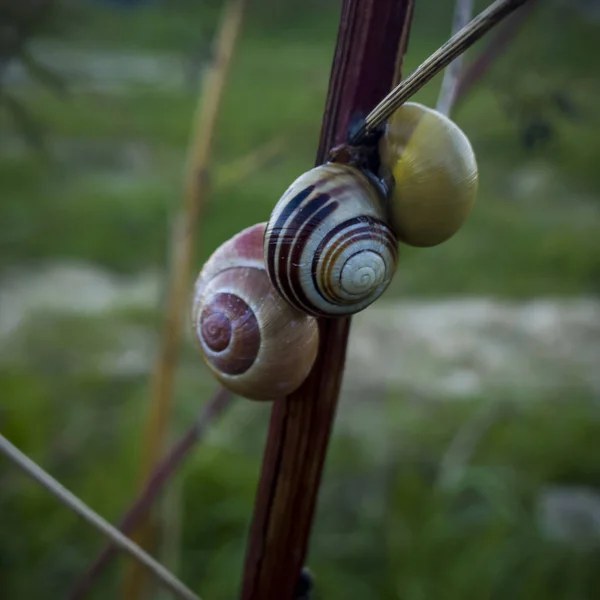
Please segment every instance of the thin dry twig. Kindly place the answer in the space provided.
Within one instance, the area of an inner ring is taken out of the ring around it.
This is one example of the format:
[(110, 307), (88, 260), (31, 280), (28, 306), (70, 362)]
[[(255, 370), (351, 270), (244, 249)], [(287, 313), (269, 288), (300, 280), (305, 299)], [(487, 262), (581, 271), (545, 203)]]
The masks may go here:
[(362, 126), (358, 128), (352, 137), (351, 142), (355, 144), (360, 143), (368, 133), (375, 130), (385, 122), (399, 106), (405, 102), (437, 74), (491, 29), (528, 0), (497, 0), (474, 19), (433, 54), (421, 65), (386, 96), (367, 116)]
[[(465, 54), (463, 53), (457, 57), (454, 61), (449, 64), (445, 71), (436, 108), (440, 112), (449, 116), (456, 98), (462, 70)], [(456, 0), (455, 10), (452, 27), (452, 34), (454, 35), (466, 26), (472, 18), (474, 0)]]
[(140, 564), (178, 597), (187, 600), (199, 600), (201, 599), (172, 574), (137, 545), (110, 524), (52, 477), (0, 434), (0, 451), (4, 454), (36, 481), (74, 512), (103, 534), (112, 540), (115, 545), (129, 553)]
[[(180, 222), (185, 224), (175, 241), (171, 277), (168, 292), (165, 322), (159, 352), (155, 364), (151, 395), (150, 412), (146, 428), (141, 468), (140, 487), (145, 485), (162, 453), (173, 402), (173, 390), (183, 314), (187, 305), (189, 276), (191, 267), (196, 232), (209, 187), (208, 172), (218, 111), (235, 46), (241, 26), (246, 0), (230, 0), (225, 6), (214, 59), (209, 70), (196, 115), (189, 148), (183, 214)], [(131, 564), (125, 575), (123, 593), (125, 600), (134, 600), (140, 597), (145, 582), (144, 574), (136, 564)], [(150, 536), (150, 521), (146, 518), (140, 524), (134, 536), (143, 547)]]
[[(313, 370), (297, 392), (274, 403), (247, 551), (241, 596), (242, 600), (291, 600), (305, 559), (322, 471), (334, 417), (344, 367), (350, 322), (349, 318), (319, 320), (320, 344), (319, 353)], [(405, 53), (413, 5), (412, 0), (344, 0), (336, 50), (316, 163), (324, 163), (331, 147), (347, 139), (348, 127), (356, 114), (366, 114), (389, 90), (398, 64), (397, 55)]]
[(216, 173), (214, 186), (216, 190), (222, 191), (233, 186), (249, 177), (257, 172), (270, 161), (279, 155), (285, 147), (285, 138), (281, 137), (273, 139), (249, 153), (217, 169)]
[[(160, 464), (156, 468), (144, 489), (119, 522), (119, 528), (121, 532), (126, 533), (132, 530), (144, 516), (157, 499), (167, 483), (171, 480), (184, 460), (197, 443), (202, 439), (208, 428), (225, 410), (231, 404), (232, 398), (231, 393), (220, 388), (202, 410), (200, 414), (189, 429), (177, 442)], [(108, 565), (117, 552), (117, 547), (110, 542), (101, 551), (97, 557), (76, 583), (70, 595), (68, 600), (82, 600), (91, 590), (95, 582), (101, 573)]]

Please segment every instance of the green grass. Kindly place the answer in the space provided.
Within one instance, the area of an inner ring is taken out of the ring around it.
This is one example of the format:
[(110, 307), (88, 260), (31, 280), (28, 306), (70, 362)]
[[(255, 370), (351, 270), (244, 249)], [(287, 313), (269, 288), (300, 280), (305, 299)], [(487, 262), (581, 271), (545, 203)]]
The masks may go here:
[[(523, 35), (486, 79), (457, 110), (456, 118), (471, 139), (478, 156), (481, 181), (478, 203), (464, 228), (455, 238), (435, 249), (405, 251), (396, 280), (387, 295), (487, 294), (521, 297), (545, 294), (597, 293), (600, 267), (594, 241), (600, 226), (596, 195), (600, 186), (596, 161), (600, 153), (599, 122), (594, 100), (600, 89), (600, 81), (590, 78), (575, 47), (573, 57), (560, 55), (559, 73), (550, 76), (546, 67), (536, 78), (527, 76), (521, 57), (527, 55), (537, 70), (549, 34)], [(77, 149), (52, 169), (31, 154), (0, 158), (0, 220), (7, 225), (0, 235), (3, 259), (8, 263), (27, 260), (82, 258), (125, 273), (166, 263), (168, 225), (181, 202), (183, 165), (196, 98), (192, 91), (137, 87), (120, 95), (74, 92), (65, 101), (38, 87), (20, 95), (46, 129), (47, 138), (75, 144), (104, 144), (100, 155), (79, 161)], [(306, 22), (289, 20), (285, 26), (258, 33), (253, 19), (242, 37), (220, 115), (213, 162), (222, 167), (280, 136), (287, 141), (279, 159), (230, 189), (213, 191), (197, 255), (198, 265), (218, 245), (241, 228), (268, 218), (271, 208), (290, 182), (312, 164), (326, 92), (333, 46), (334, 13), (308, 32)], [(543, 98), (544, 91), (566, 81), (583, 115), (580, 121), (553, 120), (556, 135), (550, 145), (532, 154), (520, 146), (517, 122), (503, 110), (488, 84), (501, 86), (512, 76), (525, 98)], [(114, 47), (120, 43), (147, 49), (174, 49), (174, 35), (193, 15), (175, 11), (158, 19), (155, 8), (118, 17), (103, 8), (89, 34), (87, 46)], [(417, 34), (413, 34), (405, 71), (410, 71), (446, 35), (417, 14)], [(102, 163), (132, 142), (147, 150), (148, 163), (139, 173), (126, 165), (112, 170)], [(513, 191), (515, 174), (541, 164), (552, 173), (551, 181), (518, 198)], [(590, 28), (568, 21), (567, 32), (592, 44)], [(416, 100), (434, 104), (440, 77), (417, 95)], [(7, 114), (0, 117), (0, 132), (15, 131)], [(183, 26), (180, 38), (191, 44), (190, 32)], [(549, 26), (543, 10), (537, 28)], [(212, 11), (205, 18), (214, 21)]]
[[(565, 388), (537, 393), (520, 390), (448, 403), (415, 400), (403, 390), (390, 390), (386, 400), (383, 430), (356, 435), (338, 427), (332, 441), (308, 563), (317, 575), (318, 598), (376, 600), (591, 599), (598, 588), (597, 552), (579, 551), (544, 538), (536, 524), (534, 505), (543, 484), (600, 485), (597, 463), (600, 415), (594, 390)], [(493, 70), (456, 111), (456, 120), (470, 137), (477, 153), (481, 178), (479, 199), (466, 225), (451, 241), (432, 249), (402, 248), (399, 270), (386, 298), (482, 294), (507, 297), (598, 294), (600, 289), (599, 130), (594, 26), (563, 17), (565, 43), (549, 62), (548, 53), (557, 34), (552, 15), (543, 10)], [(63, 259), (88, 261), (125, 275), (167, 264), (169, 227), (181, 203), (185, 152), (197, 97), (193, 91), (143, 87), (112, 95), (79, 91), (63, 100), (38, 87), (18, 90), (19, 96), (45, 128), (52, 159), (49, 163), (33, 152), (3, 150), (17, 132), (9, 115), (0, 111), (0, 253), (3, 267)], [(159, 311), (121, 311), (106, 317), (38, 315), (11, 341), (0, 369), (0, 430), (106, 517), (115, 521), (132, 496), (149, 386), (146, 372), (106, 376), (101, 367), (130, 328), (159, 332)], [(259, 0), (241, 39), (219, 120), (214, 163), (220, 169), (280, 135), (286, 139), (285, 150), (271, 163), (233, 187), (214, 189), (199, 235), (196, 268), (224, 240), (250, 224), (267, 219), (274, 204), (292, 180), (313, 164), (334, 45), (338, 5), (308, 1), (286, 9), (282, 3)], [(207, 600), (232, 599), (238, 591), (248, 525), (270, 408), (239, 400), (192, 455), (180, 477), (183, 513), (180, 575)], [(0, 472), (0, 573), (9, 598), (62, 598), (102, 543), (98, 536), (17, 471), (5, 465)], [(216, 21), (219, 2), (119, 14), (96, 6), (84, 9), (67, 29), (73, 44), (182, 54), (207, 43)], [(580, 120), (553, 120), (557, 135), (548, 146), (532, 153), (522, 149), (516, 120), (501, 108), (496, 91), (513, 86), (529, 101), (556, 87), (568, 87), (581, 112)], [(176, 433), (187, 428), (215, 386), (190, 343), (185, 344), (177, 385)], [(441, 489), (434, 484), (442, 460), (457, 432), (478, 418), (483, 407), (509, 407), (483, 434), (451, 488)], [(419, 2), (405, 70), (410, 71), (446, 38), (450, 3), (430, 19), (430, 4)], [(119, 571), (112, 568), (99, 583), (93, 598), (113, 597)], [(433, 106), (439, 84), (439, 77), (415, 98)], [(342, 403), (344, 416), (367, 428), (359, 407)], [(524, 176), (535, 171), (543, 176), (527, 188)], [(141, 165), (127, 156), (131, 146), (142, 154)]]

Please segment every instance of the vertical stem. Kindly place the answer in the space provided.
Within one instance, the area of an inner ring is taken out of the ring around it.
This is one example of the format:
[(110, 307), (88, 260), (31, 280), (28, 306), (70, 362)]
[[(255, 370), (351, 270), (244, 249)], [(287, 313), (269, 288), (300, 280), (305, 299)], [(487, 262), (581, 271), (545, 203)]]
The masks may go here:
[[(188, 157), (184, 204), (180, 230), (176, 231), (170, 286), (168, 292), (165, 323), (159, 352), (155, 366), (152, 386), (150, 412), (146, 428), (140, 477), (140, 490), (145, 485), (161, 455), (163, 450), (173, 403), (173, 389), (183, 313), (187, 305), (188, 281), (192, 260), (195, 236), (209, 187), (208, 176), (209, 165), (218, 111), (235, 45), (241, 25), (245, 0), (230, 0), (225, 6), (223, 19), (217, 42), (215, 55), (206, 80), (195, 121)], [(145, 583), (144, 573), (136, 563), (130, 563), (123, 585), (123, 599), (135, 600), (141, 597)], [(135, 536), (142, 546), (150, 531), (149, 520), (144, 518)]]
[[(443, 79), (436, 109), (445, 115), (449, 115), (456, 97), (465, 55), (464, 53), (459, 56), (446, 68)], [(452, 27), (452, 36), (468, 24), (471, 19), (474, 4), (473, 0), (456, 0), (455, 10)]]
[[(320, 319), (320, 349), (314, 369), (297, 392), (274, 403), (247, 551), (241, 595), (242, 600), (291, 600), (305, 559), (326, 452), (336, 409), (345, 360), (350, 318)], [(350, 121), (357, 114), (367, 114), (390, 89), (401, 57), (405, 53), (413, 10), (413, 0), (344, 0), (335, 54), (316, 163), (323, 163), (331, 147), (346, 140)]]

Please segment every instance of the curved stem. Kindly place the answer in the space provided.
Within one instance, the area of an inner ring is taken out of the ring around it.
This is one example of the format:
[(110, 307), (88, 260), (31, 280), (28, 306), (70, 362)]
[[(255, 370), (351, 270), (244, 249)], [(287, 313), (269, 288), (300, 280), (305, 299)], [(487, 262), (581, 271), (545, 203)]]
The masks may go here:
[(127, 552), (157, 578), (178, 597), (184, 600), (202, 600), (181, 582), (177, 578), (143, 550), (104, 519), (63, 486), (0, 434), (0, 451), (10, 459), (38, 483), (46, 489), (65, 505), (106, 536), (110, 538), (114, 544)]
[(528, 0), (497, 0), (474, 19), (433, 54), (383, 99), (368, 115), (362, 125), (352, 137), (351, 143), (358, 144), (369, 132), (373, 131), (383, 124), (393, 113), (397, 108), (405, 102), (457, 57), (465, 51), (493, 27), (526, 2)]

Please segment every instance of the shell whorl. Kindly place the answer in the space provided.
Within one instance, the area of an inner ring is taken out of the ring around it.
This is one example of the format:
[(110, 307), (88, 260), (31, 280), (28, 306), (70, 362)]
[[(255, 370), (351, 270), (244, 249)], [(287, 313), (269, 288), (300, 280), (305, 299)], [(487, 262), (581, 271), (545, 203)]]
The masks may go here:
[(290, 304), (303, 312), (317, 316), (343, 316), (359, 312), (376, 300), (388, 286), (396, 270), (397, 256), (397, 240), (387, 222), (384, 196), (377, 181), (351, 166), (334, 163), (329, 163), (314, 168), (300, 176), (286, 191), (273, 210), (264, 237), (264, 253), (267, 271), (274, 287)]
[(407, 102), (395, 111), (387, 125), (379, 144), (383, 178), (389, 174), (393, 178), (390, 197), (391, 216), (394, 229), (401, 241), (413, 246), (422, 247), (434, 246), (447, 240), (454, 235), (466, 220), (476, 200), (478, 185), (478, 171), (475, 155), (468, 138), (452, 120), (438, 111), (417, 103)]
[(256, 400), (268, 400), (286, 395), (297, 389), (312, 368), (318, 348), (318, 328), (315, 320), (291, 307), (275, 292), (266, 273), (262, 256), (262, 245), (266, 223), (261, 223), (246, 229), (218, 248), (202, 269), (195, 285), (192, 318), (195, 340), (207, 365), (223, 385), (235, 393)]

